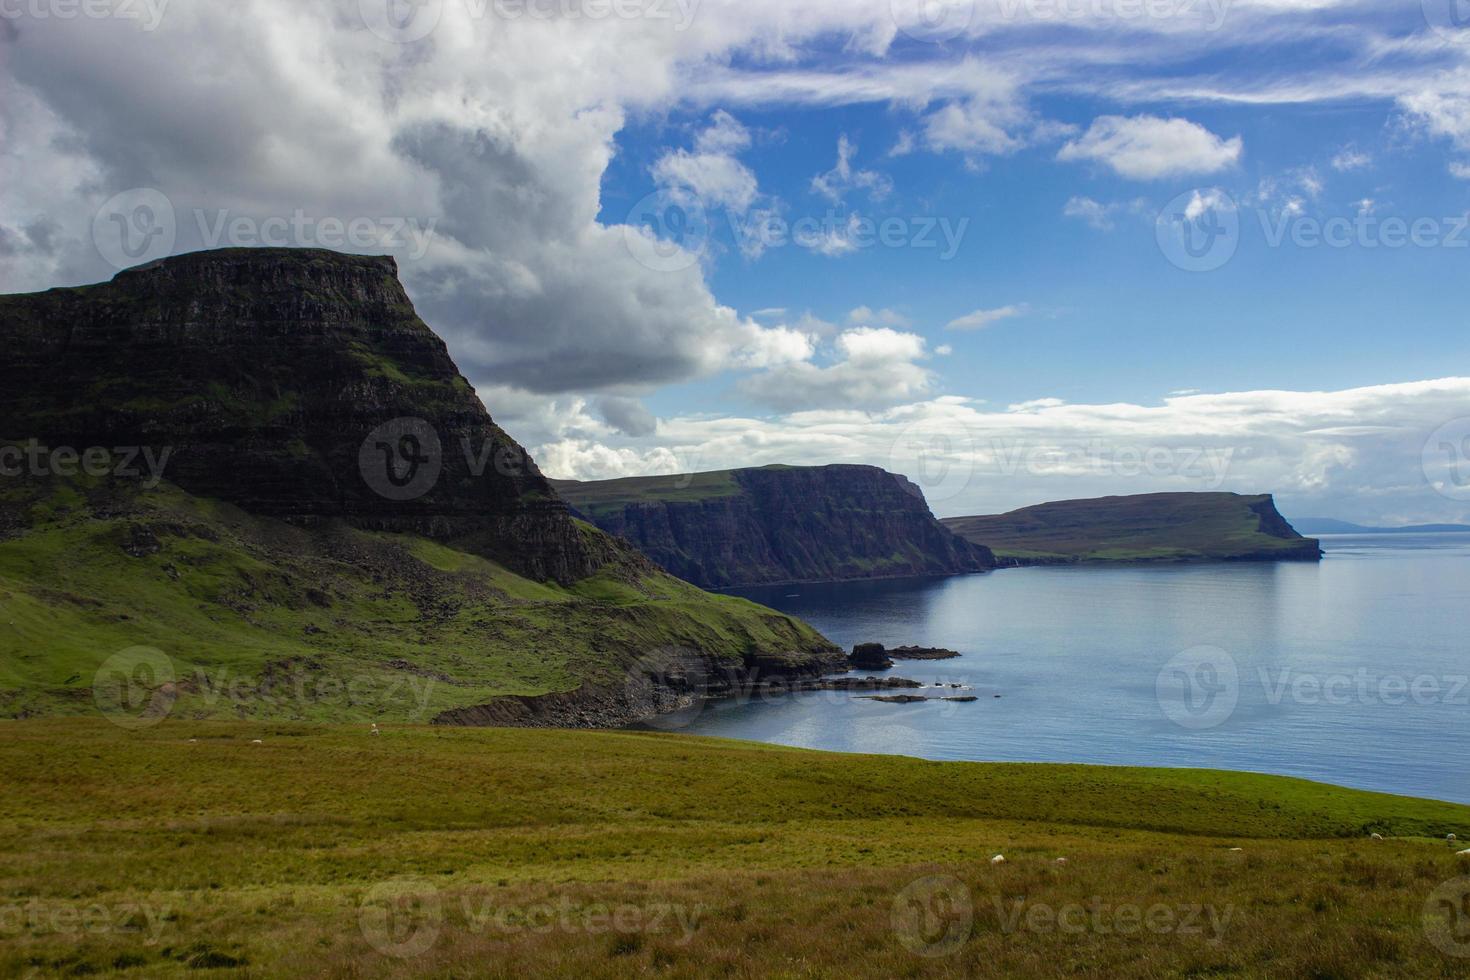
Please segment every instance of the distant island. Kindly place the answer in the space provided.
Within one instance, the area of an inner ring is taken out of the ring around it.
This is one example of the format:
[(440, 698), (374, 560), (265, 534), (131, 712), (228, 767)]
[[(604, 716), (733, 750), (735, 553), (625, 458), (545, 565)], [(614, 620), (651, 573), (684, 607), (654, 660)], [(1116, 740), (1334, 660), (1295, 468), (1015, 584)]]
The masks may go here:
[(941, 523), (968, 540), (991, 548), (1002, 566), (1087, 562), (1318, 561), (1322, 554), (1318, 540), (1301, 536), (1278, 512), (1271, 496), (1216, 493), (1161, 493), (1045, 503), (1000, 515), (947, 518)]
[(704, 588), (965, 573), (991, 570), (996, 562), (989, 549), (959, 537), (936, 520), (918, 487), (905, 477), (868, 465), (786, 466), (782, 465), (691, 474), (629, 478), (596, 482), (551, 481), (577, 515), (607, 532), (624, 538), (668, 572)]
[(1330, 518), (1297, 518), (1291, 522), (1298, 531), (1308, 534), (1404, 534), (1427, 533), (1470, 533), (1470, 525), (1462, 524), (1425, 524), (1390, 527), (1376, 526), (1366, 526)]

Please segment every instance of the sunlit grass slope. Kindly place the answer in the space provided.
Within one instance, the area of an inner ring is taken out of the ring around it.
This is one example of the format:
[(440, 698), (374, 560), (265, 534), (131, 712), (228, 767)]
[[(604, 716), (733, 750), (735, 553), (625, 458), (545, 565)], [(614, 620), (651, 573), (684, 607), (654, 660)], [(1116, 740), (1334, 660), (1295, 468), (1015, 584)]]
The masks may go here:
[[(1470, 836), (1470, 809), (1264, 776), (1209, 772), (929, 762), (891, 757), (845, 756), (663, 734), (386, 727), (381, 737), (356, 727), (169, 721), (134, 733), (98, 720), (0, 722), (0, 931), (0, 975), (448, 977), (1357, 976), (1464, 976), (1451, 935), (1431, 928), (1463, 867), (1444, 835)], [(91, 914), (108, 928), (82, 929), (66, 911)]]

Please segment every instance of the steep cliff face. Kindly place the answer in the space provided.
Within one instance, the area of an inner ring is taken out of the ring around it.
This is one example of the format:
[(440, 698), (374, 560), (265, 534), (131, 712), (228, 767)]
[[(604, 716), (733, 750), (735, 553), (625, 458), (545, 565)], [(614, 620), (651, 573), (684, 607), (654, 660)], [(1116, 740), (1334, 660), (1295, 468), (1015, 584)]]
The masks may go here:
[(106, 284), (0, 298), (0, 439), (73, 447), (142, 447), (167, 456), (165, 477), (192, 494), (228, 500), (252, 513), (300, 523), (339, 517), (359, 527), (406, 531), (456, 541), (536, 578), (570, 582), (593, 573), (598, 565), (561, 503), (526, 453), (494, 423), (452, 361), (443, 342), (419, 319), (397, 279), (394, 259), (292, 249), (228, 249), (174, 257), (121, 273)]
[(1001, 515), (945, 519), (944, 525), (973, 542), (991, 547), (1003, 565), (1114, 561), (1318, 561), (1322, 554), (1318, 540), (1301, 536), (1279, 513), (1271, 496), (1218, 493), (1165, 493), (1053, 502), (1025, 508)]
[(556, 489), (582, 514), (608, 532), (626, 538), (666, 570), (697, 585), (713, 587), (984, 571), (995, 565), (988, 550), (960, 539), (936, 522), (919, 489), (904, 477), (869, 466), (834, 465), (821, 467), (772, 467), (680, 476), (639, 478), (595, 483), (555, 482)]
[[(627, 544), (573, 517), (526, 454), (492, 420), (398, 284), (392, 259), (261, 248), (185, 255), (122, 273), (107, 284), (0, 298), (0, 599), (0, 717), (123, 711), (128, 704), (182, 717), (618, 726), (685, 709), (736, 684), (846, 670), (844, 653), (805, 623), (735, 597), (713, 596), (667, 574)], [(119, 703), (103, 698), (120, 676)], [(148, 672), (131, 669), (142, 650)]]

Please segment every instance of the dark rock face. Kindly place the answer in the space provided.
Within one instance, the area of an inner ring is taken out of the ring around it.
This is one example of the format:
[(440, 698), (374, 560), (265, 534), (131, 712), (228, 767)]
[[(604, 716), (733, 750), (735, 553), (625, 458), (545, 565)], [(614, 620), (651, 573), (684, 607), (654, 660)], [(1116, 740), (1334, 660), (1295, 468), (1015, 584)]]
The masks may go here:
[(957, 658), (961, 656), (959, 652), (945, 648), (937, 648), (914, 646), (910, 645), (893, 648), (887, 651), (888, 655), (895, 660), (940, 660)]
[(996, 564), (990, 550), (957, 537), (934, 518), (918, 487), (902, 476), (869, 466), (833, 465), (818, 467), (774, 467), (731, 471), (728, 491), (705, 496), (642, 494), (638, 485), (669, 485), (675, 478), (617, 481), (628, 486), (630, 500), (608, 504), (595, 484), (557, 482), (557, 488), (579, 512), (606, 531), (626, 538), (666, 570), (704, 588), (762, 584), (809, 582), (986, 571)]
[(864, 643), (855, 646), (849, 658), (850, 663), (853, 669), (864, 670), (878, 670), (889, 669), (894, 665), (883, 645), (876, 643)]
[(56, 447), (144, 447), (166, 461), (162, 477), (192, 494), (229, 501), (252, 513), (302, 523), (338, 518), (367, 529), (406, 531), (457, 543), (535, 578), (569, 582), (593, 573), (600, 561), (532, 460), (490, 417), (438, 338), (417, 315), (397, 279), (394, 259), (300, 249), (228, 249), (174, 257), (121, 273), (108, 283), (0, 299), (0, 439)]
[(643, 659), (637, 668), (627, 672), (620, 685), (595, 687), (587, 684), (579, 691), (535, 697), (506, 697), (487, 704), (447, 711), (433, 718), (433, 725), (602, 728), (644, 724), (671, 730), (688, 727), (710, 702), (729, 698), (823, 689), (834, 682), (823, 677), (847, 668), (841, 650), (834, 649), (779, 656), (757, 656), (738, 666), (691, 649), (670, 647)]

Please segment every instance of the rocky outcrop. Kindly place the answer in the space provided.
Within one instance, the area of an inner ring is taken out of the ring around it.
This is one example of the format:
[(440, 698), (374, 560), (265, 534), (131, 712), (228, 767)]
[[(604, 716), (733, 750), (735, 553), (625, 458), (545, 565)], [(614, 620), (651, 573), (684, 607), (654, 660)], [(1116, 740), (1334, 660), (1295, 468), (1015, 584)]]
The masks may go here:
[(883, 645), (878, 643), (864, 643), (855, 645), (849, 657), (850, 666), (856, 670), (885, 670), (894, 666), (893, 661), (888, 655)]
[(833, 465), (818, 467), (779, 466), (683, 476), (638, 478), (599, 483), (555, 482), (556, 488), (581, 514), (605, 530), (625, 538), (671, 573), (706, 588), (764, 584), (830, 581), (985, 571), (995, 566), (990, 550), (965, 541), (943, 527), (932, 515), (918, 487), (904, 477), (870, 466)]
[(163, 461), (163, 478), (195, 495), (226, 500), (254, 514), (303, 523), (339, 518), (362, 528), (405, 531), (462, 544), (535, 578), (570, 582), (596, 571), (599, 561), (530, 457), (494, 423), (438, 338), (416, 314), (397, 277), (394, 259), (298, 249), (229, 249), (178, 256), (122, 272), (109, 283), (0, 298), (0, 439), (52, 447), (141, 447)]
[(434, 724), (455, 725), (572, 728), (590, 727), (603, 728), (643, 724), (678, 729), (691, 723), (709, 702), (734, 697), (825, 689), (837, 682), (823, 676), (846, 670), (846, 658), (835, 648), (788, 657), (753, 657), (738, 665), (693, 649), (672, 647), (644, 656), (614, 684), (588, 684), (578, 691), (533, 697), (503, 697), (483, 705), (445, 711), (433, 719)]

